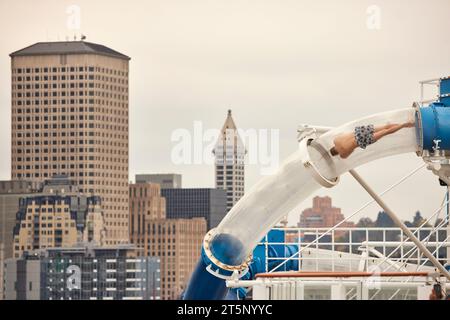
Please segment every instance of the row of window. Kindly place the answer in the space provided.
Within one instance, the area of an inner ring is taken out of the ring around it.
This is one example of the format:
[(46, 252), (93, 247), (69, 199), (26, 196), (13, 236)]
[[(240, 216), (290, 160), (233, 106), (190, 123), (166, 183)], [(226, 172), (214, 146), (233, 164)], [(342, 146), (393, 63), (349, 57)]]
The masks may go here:
[(11, 71), (18, 74), (27, 73), (27, 74), (34, 73), (46, 73), (53, 72), (51, 73), (63, 72), (61, 73), (68, 72), (99, 72), (107, 74), (122, 76), (128, 76), (128, 72), (101, 67), (87, 66), (72, 66), (68, 67), (48, 67), (36, 68), (38, 67), (32, 68), (15, 68)]
[[(51, 92), (51, 96), (48, 91), (44, 91), (46, 92), (43, 92), (42, 96), (47, 97), (50, 96), (57, 97), (61, 96), (65, 97), (66, 95), (69, 96), (94, 96), (95, 92), (93, 91), (77, 91), (79, 92), (71, 91), (64, 91), (58, 92), (60, 91), (55, 91)], [(39, 91), (35, 91), (33, 95), (32, 92), (27, 92), (23, 94), (22, 92), (15, 93), (14, 92), (13, 97), (23, 98), (22, 97), (32, 98), (30, 97), (39, 97), (41, 96), (41, 92)]]
[(19, 91), (23, 92), (29, 90), (39, 90), (43, 89), (53, 91), (59, 91), (65, 89), (72, 88), (70, 89), (79, 88), (98, 88), (101, 92), (105, 91), (124, 92), (128, 92), (128, 88), (126, 86), (122, 86), (96, 83), (84, 81), (85, 82), (74, 83), (76, 82), (64, 83), (51, 83), (53, 84), (45, 83), (41, 84), (39, 83), (22, 85), (22, 84), (12, 84), (13, 93)]
[(95, 76), (94, 75), (90, 75), (86, 76), (82, 74), (78, 74), (80, 75), (73, 75), (67, 76), (63, 75), (59, 76), (55, 75), (51, 76), (46, 75), (42, 76), (37, 75), (32, 77), (31, 76), (21, 77), (23, 76), (13, 77), (12, 80), (14, 81), (21, 82), (28, 81), (26, 82), (35, 81), (50, 81), (50, 80), (54, 81), (79, 80), (83, 80), (87, 79), (90, 80), (94, 80)]
[[(125, 103), (111, 102), (110, 100), (98, 99), (97, 100), (91, 99), (60, 99), (62, 100), (55, 99), (51, 100), (47, 99), (42, 101), (42, 105), (60, 105), (60, 104), (64, 105), (69, 104), (74, 105), (81, 104), (79, 105), (87, 104), (91, 105), (95, 103), (99, 105), (104, 105), (118, 107), (126, 108), (128, 105)], [(36, 99), (35, 100), (31, 99), (27, 99), (23, 100), (13, 100), (12, 103), (13, 106), (22, 106), (41, 105), (41, 101)], [(121, 99), (124, 100), (126, 99)]]
[(52, 82), (50, 81), (59, 82), (63, 81), (94, 80), (108, 82), (116, 84), (120, 84), (124, 86), (128, 86), (128, 80), (124, 79), (110, 77), (89, 75), (90, 76), (79, 75), (77, 76), (73, 75), (66, 77), (65, 75), (59, 76), (53, 75), (55, 76), (33, 76), (35, 77), (28, 76), (24, 77), (20, 76), (16, 77), (12, 77), (12, 81), (13, 85), (19, 83), (28, 83), (37, 81), (41, 81)]
[[(51, 104), (56, 105), (63, 104), (61, 105), (70, 104), (91, 104), (91, 105), (95, 103), (94, 99), (63, 99), (59, 100), (57, 99), (49, 100), (47, 99), (42, 101), (43, 105), (47, 105)], [(30, 100), (14, 100), (13, 102), (13, 106), (17, 105), (18, 106), (26, 105), (28, 106), (32, 105), (32, 101)], [(41, 100), (34, 100), (33, 106), (34, 105), (40, 105)]]
[[(59, 107), (47, 108), (48, 107), (40, 108), (14, 108), (12, 111), (13, 114), (29, 114), (34, 113), (38, 114), (42, 112), (43, 113), (47, 113), (51, 112), (56, 113), (77, 113), (94, 112), (98, 112), (104, 114), (124, 116), (128, 116), (128, 111), (124, 110), (120, 110), (110, 109), (108, 110), (104, 108), (95, 108), (92, 106), (84, 108), (85, 107), (81, 106), (77, 108), (73, 107), (68, 108), (64, 107), (57, 108)], [(119, 119), (122, 121), (126, 121), (128, 119)], [(106, 120), (110, 120), (107, 117)]]
[[(95, 120), (95, 119), (94, 115), (86, 115), (80, 114), (77, 118), (73, 115), (69, 116), (64, 115), (58, 116), (55, 115), (50, 117), (46, 115), (41, 117), (39, 116), (35, 116), (34, 119), (29, 116), (25, 117), (20, 116), (16, 117), (11, 118), (14, 122), (14, 120), (19, 122), (26, 121), (42, 121), (40, 120), (47, 121), (51, 120), (54, 121), (69, 121), (90, 120)], [(97, 120), (101, 120), (100, 116), (96, 116)]]
[(68, 128), (72, 129), (79, 128), (77, 129), (86, 128), (92, 129), (94, 128), (109, 129), (111, 130), (128, 132), (128, 125), (118, 125), (102, 124), (98, 124), (94, 125), (94, 123), (74, 122), (76, 123), (65, 124), (67, 123), (54, 123), (50, 125), (47, 122), (41, 125), (36, 123), (33, 125), (29, 124), (25, 125), (20, 124), (12, 126), (13, 130), (27, 130), (44, 128), (42, 129), (64, 129)]
[[(41, 152), (42, 151), (38, 148), (37, 148), (33, 150), (28, 148), (26, 149), (21, 149), (13, 150), (14, 153), (21, 154), (25, 153), (26, 154), (31, 154), (32, 152), (32, 151), (37, 154)], [(92, 153), (96, 152), (95, 149), (96, 148), (86, 148), (81, 147), (77, 148), (72, 148), (71, 147), (70, 152), (81, 152), (79, 153), (87, 152)], [(42, 153), (46, 154), (48, 153), (48, 149), (44, 149), (43, 148)], [(91, 160), (90, 157), (89, 160)]]

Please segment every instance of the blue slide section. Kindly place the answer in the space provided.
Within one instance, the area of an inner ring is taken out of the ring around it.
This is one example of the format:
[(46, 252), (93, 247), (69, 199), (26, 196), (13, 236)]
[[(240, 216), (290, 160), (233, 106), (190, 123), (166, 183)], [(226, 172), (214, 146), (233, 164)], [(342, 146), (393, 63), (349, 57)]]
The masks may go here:
[[(212, 266), (212, 270), (216, 270), (216, 266), (211, 262), (202, 250), (202, 256), (193, 273), (186, 291), (183, 296), (183, 300), (221, 300), (225, 299), (229, 300), (242, 299), (246, 296), (246, 288), (241, 288), (229, 290), (226, 286), (225, 280), (214, 275), (207, 270), (208, 265)], [(265, 237), (260, 244), (254, 249), (252, 261), (249, 266), (248, 272), (240, 278), (243, 280), (250, 280), (255, 278), (256, 274), (266, 272), (281, 264), (286, 259), (269, 259), (266, 267), (266, 254), (270, 258), (284, 258), (289, 257), (298, 252), (298, 245), (289, 245), (279, 244), (265, 245), (266, 239)], [(285, 240), (285, 233), (281, 230), (271, 230), (266, 237), (268, 243), (283, 243)], [(281, 266), (277, 271), (284, 271), (299, 270), (298, 259), (293, 258)], [(220, 247), (212, 250), (222, 258), (228, 258), (221, 256), (223, 252), (229, 252), (223, 247), (224, 241)], [(225, 263), (233, 261), (226, 260)], [(228, 274), (221, 274), (225, 276)], [(227, 257), (232, 259), (233, 257)]]
[(431, 104), (425, 107), (420, 108), (421, 123), (422, 131), (422, 146), (424, 150), (435, 151), (432, 149), (437, 147), (441, 150), (450, 150), (450, 78), (445, 78), (440, 81), (439, 101)]

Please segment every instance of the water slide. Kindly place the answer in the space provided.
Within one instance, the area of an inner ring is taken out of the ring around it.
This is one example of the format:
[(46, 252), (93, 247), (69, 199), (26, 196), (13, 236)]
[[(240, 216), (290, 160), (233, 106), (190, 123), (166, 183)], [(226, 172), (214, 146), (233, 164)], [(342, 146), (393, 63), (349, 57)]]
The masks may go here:
[[(285, 160), (276, 173), (261, 180), (239, 200), (215, 229), (210, 230), (204, 239), (201, 258), (192, 275), (183, 299), (225, 299), (228, 290), (225, 285), (225, 280), (235, 277), (240, 278), (252, 278), (261, 268), (261, 264), (252, 257), (253, 250), (270, 229), (310, 195), (322, 187), (333, 188), (339, 181), (339, 176), (352, 169), (374, 160), (403, 153), (413, 152), (419, 155), (436, 155), (450, 149), (450, 102), (447, 98), (450, 91), (450, 80), (444, 77), (441, 81), (441, 95), (439, 100), (425, 107), (420, 107), (416, 104), (412, 107), (373, 115), (344, 124), (321, 135), (311, 134), (302, 139), (298, 150)], [(289, 247), (285, 250), (292, 251), (298, 249)]]

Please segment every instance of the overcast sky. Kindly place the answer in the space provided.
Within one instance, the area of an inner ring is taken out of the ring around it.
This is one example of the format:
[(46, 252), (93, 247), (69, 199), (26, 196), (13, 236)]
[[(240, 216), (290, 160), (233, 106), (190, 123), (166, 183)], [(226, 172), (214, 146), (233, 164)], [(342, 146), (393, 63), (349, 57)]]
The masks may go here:
[[(84, 33), (89, 41), (103, 44), (130, 56), (130, 180), (136, 173), (175, 172), (183, 174), (183, 187), (214, 187), (214, 173), (212, 165), (177, 165), (170, 159), (174, 143), (170, 140), (173, 131), (182, 128), (193, 131), (193, 121), (201, 121), (205, 129), (220, 128), (225, 120), (227, 109), (232, 108), (236, 124), (242, 129), (278, 129), (280, 133), (280, 159), (284, 159), (297, 148), (296, 130), (299, 123), (333, 126), (373, 113), (411, 106), (420, 94), (418, 81), (450, 75), (450, 0), (412, 1), (318, 0), (302, 1), (274, 0), (270, 1), (242, 0), (205, 1), (137, 0), (121, 1), (1, 0), (0, 5), (0, 25), (2, 32), (0, 47), (0, 142), (0, 179), (10, 179), (10, 53), (36, 42), (63, 40)], [(403, 218), (409, 219), (417, 209), (427, 216), (440, 205), (445, 190), (438, 185), (436, 177), (424, 169), (384, 198)], [(378, 161), (362, 166), (359, 171), (379, 192), (421, 164), (422, 160), (412, 153)], [(347, 173), (335, 189), (321, 190), (317, 194), (332, 196), (335, 205), (342, 208), (346, 216), (370, 199)], [(259, 165), (248, 165), (246, 172), (246, 191), (261, 177)], [(73, 4), (81, 9), (80, 29), (74, 30), (67, 10)], [(296, 223), (301, 210), (312, 203), (308, 198), (290, 216), (290, 223)], [(379, 207), (373, 205), (362, 212), (361, 216), (375, 217)]]

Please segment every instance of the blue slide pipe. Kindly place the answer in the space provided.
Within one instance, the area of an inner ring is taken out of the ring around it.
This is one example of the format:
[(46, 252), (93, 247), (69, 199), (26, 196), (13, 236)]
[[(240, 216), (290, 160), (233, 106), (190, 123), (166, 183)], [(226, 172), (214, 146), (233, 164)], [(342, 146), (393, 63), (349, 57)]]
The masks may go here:
[[(204, 300), (243, 299), (246, 294), (245, 288), (241, 288), (229, 290), (226, 286), (225, 280), (210, 273), (207, 269), (208, 267), (212, 270), (216, 270), (223, 276), (229, 276), (232, 272), (226, 273), (214, 264), (207, 256), (203, 249), (201, 257), (192, 275), (187, 288), (183, 296), (183, 300)], [(252, 262), (248, 265), (248, 271), (240, 278), (243, 280), (250, 280), (255, 279), (256, 274), (266, 272), (278, 266), (286, 260), (285, 258), (289, 257), (298, 252), (298, 245), (292, 245), (276, 244), (267, 246), (267, 254), (269, 258), (281, 258), (279, 259), (268, 259), (268, 264), (266, 269), (266, 249), (265, 245), (261, 244), (254, 249)], [(280, 243), (284, 242), (284, 232), (279, 230), (271, 230), (268, 235), (268, 242), (275, 242)], [(291, 259), (285, 263), (276, 271), (284, 271), (299, 270), (298, 259)], [(228, 243), (225, 238), (223, 242), (215, 242), (217, 247), (211, 250), (227, 262), (234, 262), (227, 259), (233, 259), (229, 257), (220, 256), (224, 248)]]
[(228, 288), (227, 288), (224, 280), (215, 276), (209, 272), (207, 270), (208, 265), (206, 264), (204, 259), (200, 259), (192, 275), (187, 288), (183, 296), (183, 300), (223, 300), (226, 296), (228, 292)]
[(441, 78), (439, 86), (439, 98), (437, 102), (432, 103), (427, 106), (420, 108), (416, 117), (416, 121), (419, 121), (421, 130), (417, 132), (417, 136), (419, 139), (420, 146), (423, 150), (434, 151), (435, 147), (441, 150), (450, 150), (450, 78)]
[(429, 104), (431, 105), (419, 109), (422, 126), (422, 149), (432, 151), (437, 147), (441, 150), (450, 150), (450, 107), (448, 107), (444, 104), (440, 102)]

